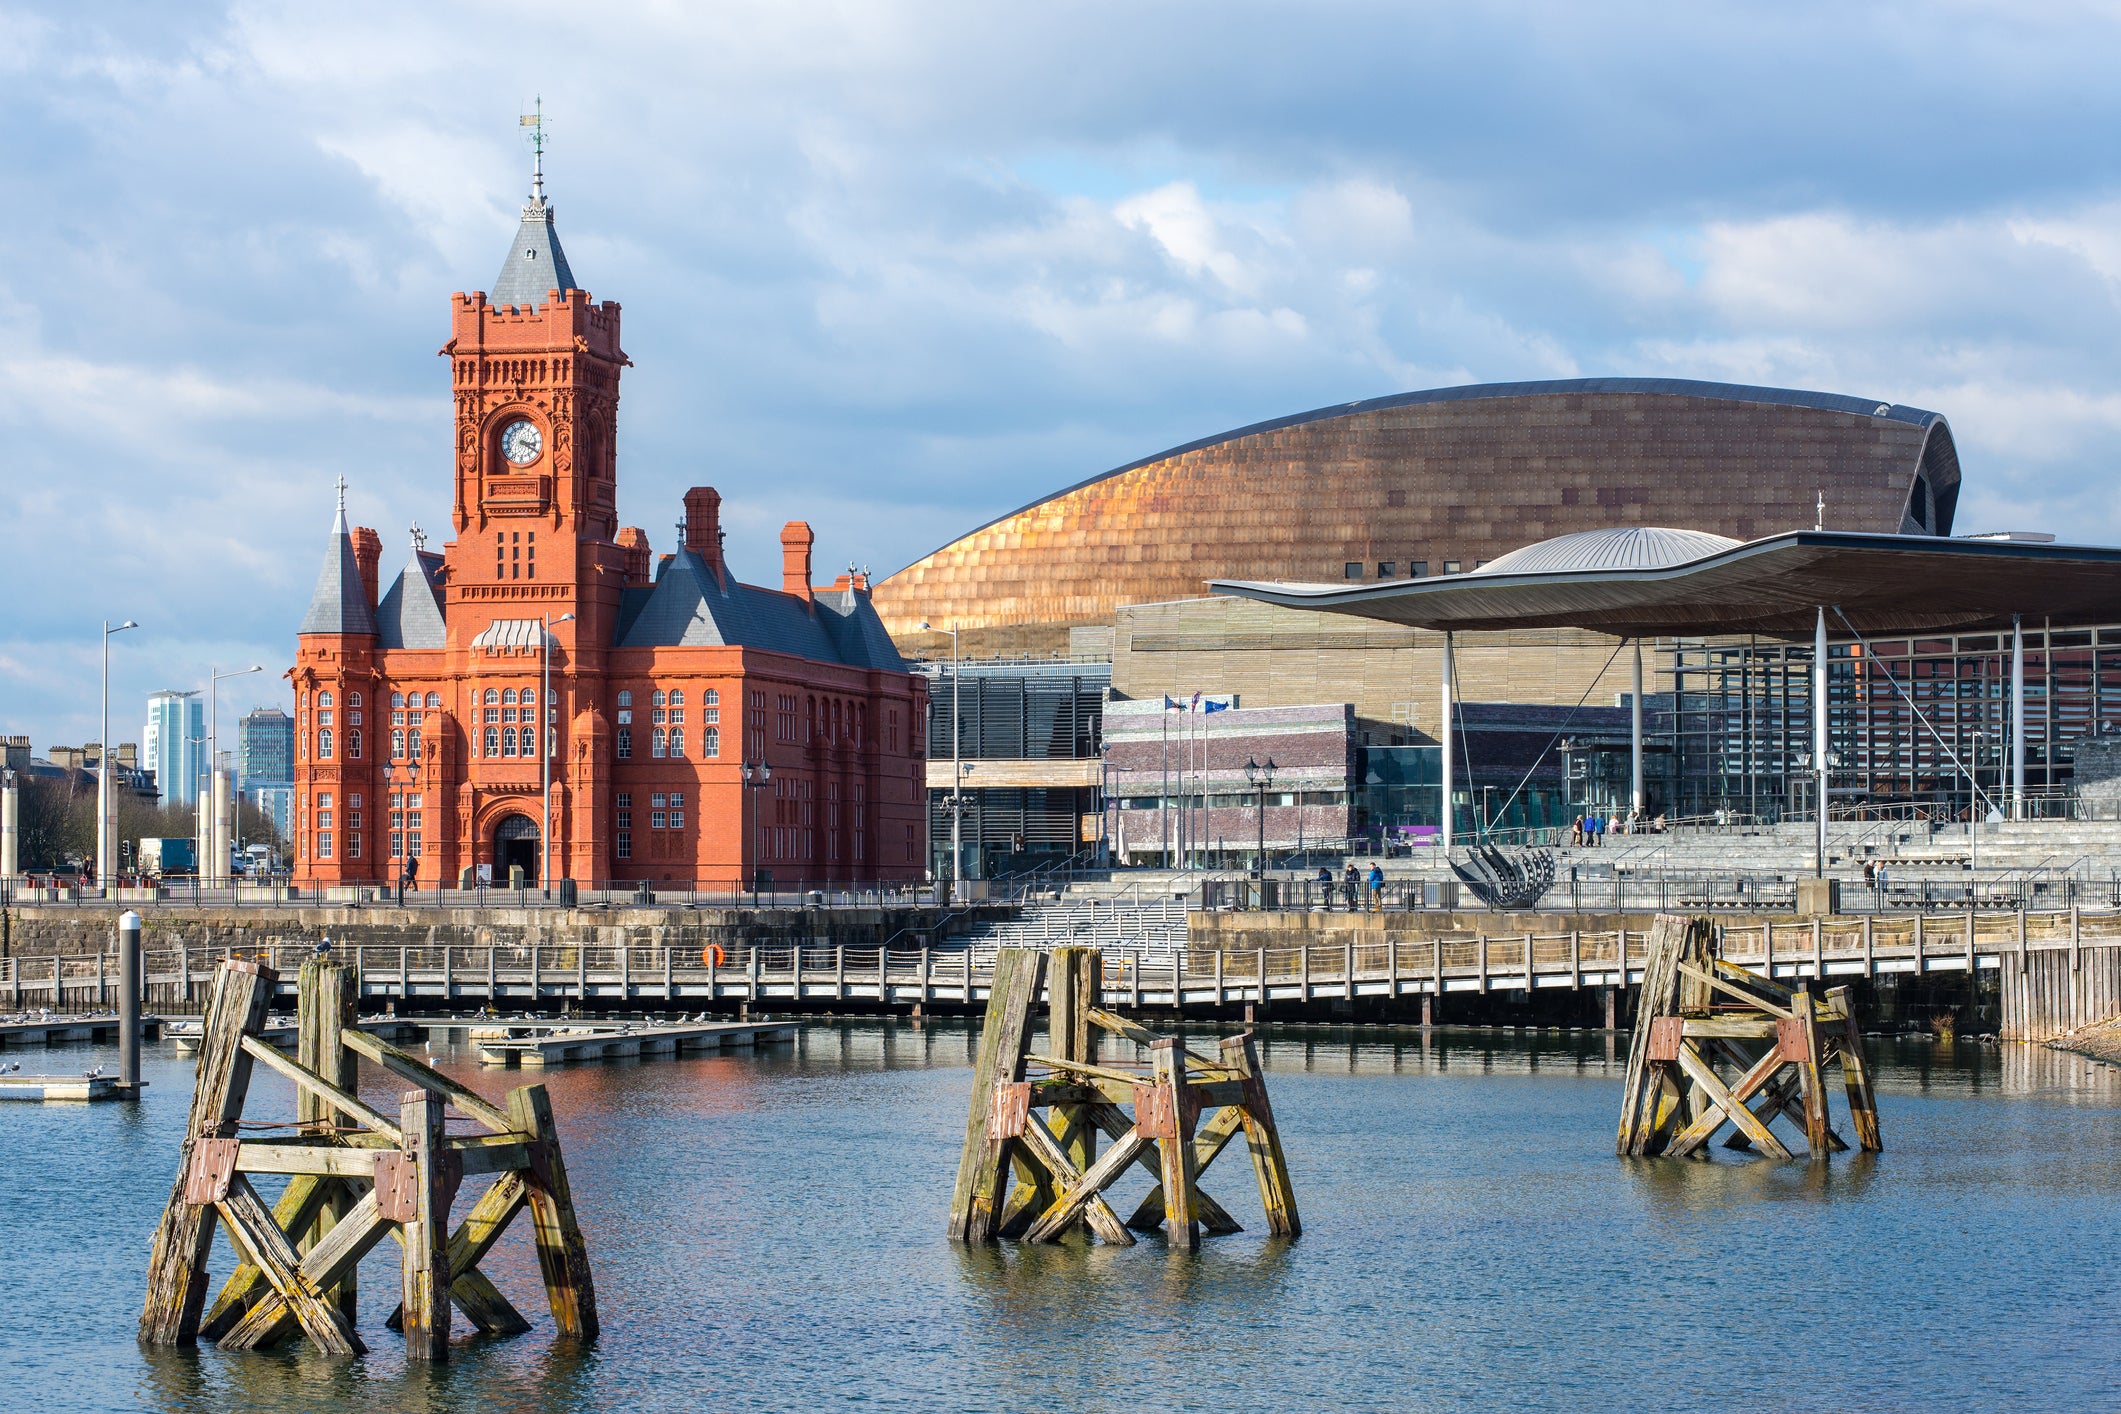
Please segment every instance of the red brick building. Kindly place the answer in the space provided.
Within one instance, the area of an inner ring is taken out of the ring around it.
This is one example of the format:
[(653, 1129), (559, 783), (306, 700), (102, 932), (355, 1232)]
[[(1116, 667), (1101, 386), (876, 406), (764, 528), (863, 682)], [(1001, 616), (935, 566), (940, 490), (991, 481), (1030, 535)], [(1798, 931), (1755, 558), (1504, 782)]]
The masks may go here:
[(416, 860), (419, 885), (540, 875), (547, 813), (537, 741), (540, 695), (550, 773), (550, 876), (601, 888), (643, 881), (737, 889), (767, 870), (780, 888), (915, 881), (925, 869), (924, 681), (908, 672), (872, 607), (865, 577), (842, 575), (828, 588), (812, 587), (810, 526), (793, 521), (782, 531), (783, 577), (778, 589), (738, 583), (725, 567), (715, 490), (686, 492), (680, 544), (654, 562), (646, 533), (616, 521), (616, 413), (622, 368), (619, 304), (592, 302), (571, 275), (539, 181), (493, 292), (454, 296), (448, 357), (455, 396), (453, 539), (433, 554), (415, 530), (409, 563), (379, 595), (380, 537), (339, 517), (297, 647), (294, 877), (315, 885), (391, 882)]

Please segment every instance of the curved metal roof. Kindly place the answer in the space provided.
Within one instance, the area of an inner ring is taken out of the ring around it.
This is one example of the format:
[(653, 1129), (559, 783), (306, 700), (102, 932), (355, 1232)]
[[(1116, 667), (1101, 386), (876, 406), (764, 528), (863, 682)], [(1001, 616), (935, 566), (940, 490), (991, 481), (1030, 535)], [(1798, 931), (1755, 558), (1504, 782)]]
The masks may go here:
[(1236, 440), (1339, 417), (1412, 406), (1483, 400), (1593, 394), (1638, 394), (1757, 403), (1882, 418), (1925, 429), (1946, 419), (1936, 412), (1882, 401), (1822, 392), (1681, 379), (1610, 377), (1475, 384), (1409, 392), (1324, 407), (1249, 425), (1186, 443), (1092, 476), (1048, 494), (951, 538), (930, 555), (999, 523), (1084, 488), (1163, 461)]
[(1827, 531), (1798, 531), (1746, 542), (1676, 565), (1631, 569), (1565, 568), (1476, 573), (1356, 587), (1310, 586), (1210, 580), (1210, 592), (1299, 608), (1365, 617), (1434, 630), (1489, 631), (1567, 626), (1626, 637), (1703, 636), (1752, 633), (1795, 640), (1810, 636), (1819, 607), (1838, 609), (1859, 632), (1880, 634), (2007, 628), (2014, 614), (2060, 627), (2121, 620), (2121, 548)]
[(1738, 546), (1742, 541), (1708, 532), (1661, 527), (1617, 527), (1572, 533), (1532, 544), (1487, 562), (1471, 573), (1487, 575), (1562, 570), (1635, 570), (1663, 568), (1684, 563)]

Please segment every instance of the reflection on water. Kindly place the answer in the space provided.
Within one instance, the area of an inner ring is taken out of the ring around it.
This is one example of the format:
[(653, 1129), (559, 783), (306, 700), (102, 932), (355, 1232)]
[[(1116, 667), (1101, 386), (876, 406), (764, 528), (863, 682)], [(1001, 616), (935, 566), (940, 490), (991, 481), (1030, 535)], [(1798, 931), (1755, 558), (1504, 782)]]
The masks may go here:
[[(511, 1231), (485, 1269), (539, 1327), (517, 1340), (461, 1339), (447, 1368), (412, 1370), (379, 1320), (395, 1299), (394, 1243), (361, 1269), (365, 1359), (338, 1364), (307, 1353), (140, 1352), (132, 1338), (149, 1233), (168, 1185), (190, 1080), (188, 1064), (154, 1049), (147, 1104), (0, 1109), (0, 1172), (13, 1241), (0, 1247), (0, 1279), (39, 1296), (34, 1339), (0, 1339), (0, 1376), (42, 1410), (409, 1410), (791, 1409), (843, 1403), (926, 1409), (1671, 1407), (1704, 1390), (1703, 1329), (1743, 1328), (1745, 1351), (1802, 1353), (1806, 1377), (1747, 1383), (1750, 1402), (1776, 1407), (2108, 1406), (2119, 1326), (2106, 1277), (2121, 1264), (2121, 1069), (2043, 1049), (1872, 1040), (1887, 1152), (1780, 1166), (1718, 1148), (1707, 1162), (1616, 1161), (1610, 1153), (1626, 1042), (1600, 1034), (1287, 1028), (1267, 1032), (1263, 1049), (1307, 1232), (1289, 1243), (1250, 1230), (1177, 1255), (1153, 1237), (1128, 1250), (1087, 1243), (960, 1249), (942, 1239), (976, 1039), (963, 1023), (811, 1023), (792, 1047), (548, 1072), (594, 1260), (606, 1335), (590, 1352), (555, 1345), (525, 1236)], [(1260, 1228), (1257, 1191), (1238, 1145), (1203, 1180), (1240, 1219)], [(437, 1043), (432, 1059), (492, 1095), (527, 1077), (477, 1068), (466, 1051)], [(291, 1116), (288, 1087), (260, 1076), (249, 1116)], [(96, 1064), (106, 1051), (54, 1051), (45, 1068)], [(1149, 1186), (1138, 1170), (1113, 1195), (1124, 1214)], [(365, 1093), (393, 1109), (397, 1085), (369, 1075)]]

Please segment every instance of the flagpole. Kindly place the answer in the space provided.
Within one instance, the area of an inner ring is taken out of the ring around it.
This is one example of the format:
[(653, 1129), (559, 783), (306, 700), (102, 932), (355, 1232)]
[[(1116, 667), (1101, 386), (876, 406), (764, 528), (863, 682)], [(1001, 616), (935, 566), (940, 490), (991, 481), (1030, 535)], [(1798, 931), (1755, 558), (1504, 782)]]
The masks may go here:
[(1160, 756), (1162, 772), (1162, 792), (1159, 798), (1159, 819), (1161, 835), (1161, 848), (1164, 867), (1168, 869), (1171, 863), (1171, 833), (1169, 811), (1171, 789), (1168, 730), (1170, 709), (1169, 698), (1165, 697), (1160, 716), (1162, 738)]

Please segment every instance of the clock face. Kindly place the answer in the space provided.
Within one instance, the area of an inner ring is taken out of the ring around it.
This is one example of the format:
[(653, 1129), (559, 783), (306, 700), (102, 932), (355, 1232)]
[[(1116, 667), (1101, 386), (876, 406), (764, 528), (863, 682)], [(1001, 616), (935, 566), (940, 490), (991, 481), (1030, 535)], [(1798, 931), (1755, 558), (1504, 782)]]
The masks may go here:
[(519, 419), (507, 425), (501, 433), (500, 447), (507, 460), (517, 466), (526, 466), (538, 460), (542, 447), (542, 437), (537, 427), (528, 420)]

